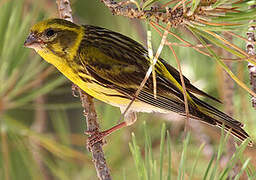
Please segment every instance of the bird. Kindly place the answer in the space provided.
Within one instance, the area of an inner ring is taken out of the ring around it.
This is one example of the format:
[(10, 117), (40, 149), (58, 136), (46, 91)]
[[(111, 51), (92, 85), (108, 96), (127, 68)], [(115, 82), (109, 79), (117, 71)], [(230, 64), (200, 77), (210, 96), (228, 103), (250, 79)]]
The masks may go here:
[[(112, 106), (119, 107), (122, 113), (125, 111), (131, 100), (135, 99), (133, 103), (124, 116), (124, 121), (105, 131), (100, 132), (92, 141), (92, 143), (98, 142), (111, 133), (123, 127), (132, 125), (137, 119), (136, 112), (149, 112), (167, 113), (174, 112), (185, 117), (186, 113), (184, 95), (179, 71), (170, 65), (163, 59), (159, 57), (155, 65), (157, 95), (155, 98), (152, 74), (148, 79), (143, 88), (137, 97), (135, 97), (135, 94), (145, 76), (148, 69), (152, 63), (147, 50), (144, 46), (132, 39), (117, 32), (112, 31), (105, 28), (89, 25), (78, 25), (66, 20), (54, 18), (41, 21), (32, 26), (29, 34), (23, 45), (33, 49), (46, 61), (54, 66), (65, 76), (77, 86), (91, 96)], [(189, 79), (183, 76), (186, 89), (185, 92), (188, 102), (189, 118), (198, 120), (207, 124), (219, 127), (224, 127), (224, 130), (229, 132), (235, 137), (244, 142), (250, 136), (243, 130), (244, 125), (206, 102), (199, 99), (198, 95), (204, 96), (220, 103), (218, 99), (204, 92), (191, 84)]]

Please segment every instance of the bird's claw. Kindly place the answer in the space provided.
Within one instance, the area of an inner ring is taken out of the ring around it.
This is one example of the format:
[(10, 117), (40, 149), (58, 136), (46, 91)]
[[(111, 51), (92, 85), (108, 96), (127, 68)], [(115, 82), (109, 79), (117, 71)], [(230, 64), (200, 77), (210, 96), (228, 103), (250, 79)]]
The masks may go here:
[(92, 147), (97, 143), (100, 143), (102, 145), (106, 144), (106, 140), (105, 142), (104, 138), (107, 134), (105, 132), (93, 131), (86, 131), (85, 134), (90, 136), (88, 137), (87, 142), (87, 147), (88, 151), (91, 151)]

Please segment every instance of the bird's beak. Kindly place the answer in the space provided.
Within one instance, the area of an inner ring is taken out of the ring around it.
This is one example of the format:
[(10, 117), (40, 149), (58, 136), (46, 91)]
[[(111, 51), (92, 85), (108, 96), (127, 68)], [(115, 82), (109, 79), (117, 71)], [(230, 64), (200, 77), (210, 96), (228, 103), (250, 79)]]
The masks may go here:
[(33, 44), (38, 42), (36, 38), (33, 33), (30, 33), (25, 42), (24, 41), (24, 46), (27, 47), (31, 48), (30, 47), (32, 44), (33, 46)]
[(41, 43), (37, 37), (36, 37), (34, 33), (30, 33), (25, 42), (24, 41), (24, 46), (26, 47), (36, 49), (34, 50), (41, 49)]

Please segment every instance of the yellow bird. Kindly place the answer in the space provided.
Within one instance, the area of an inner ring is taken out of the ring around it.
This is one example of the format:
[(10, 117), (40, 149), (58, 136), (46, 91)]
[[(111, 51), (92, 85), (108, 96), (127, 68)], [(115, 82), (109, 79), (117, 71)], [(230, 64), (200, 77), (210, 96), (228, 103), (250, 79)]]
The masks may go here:
[[(81, 26), (62, 19), (49, 19), (36, 24), (31, 28), (30, 33), (24, 44), (27, 47), (32, 48), (45, 60), (54, 66), (70, 80), (91, 96), (111, 105), (119, 107), (122, 113), (133, 98), (151, 63), (148, 52), (142, 45), (128, 37), (121, 34), (104, 28), (88, 25)], [(136, 112), (156, 112), (165, 113), (174, 112), (179, 114), (185, 116), (185, 108), (183, 92), (179, 72), (160, 57), (155, 65), (157, 86), (157, 98), (154, 98), (152, 77), (150, 77), (140, 93), (125, 116), (125, 121), (110, 129), (101, 133), (96, 141), (102, 140), (103, 137), (120, 128), (134, 123), (136, 119)], [(192, 85), (188, 79), (184, 77), (188, 102), (190, 118), (196, 119), (206, 123), (220, 127), (224, 126), (225, 130), (231, 132), (234, 136), (243, 141), (249, 137), (247, 133), (242, 129), (243, 124), (196, 97), (194, 94), (202, 95), (217, 101), (217, 99), (209, 95)]]

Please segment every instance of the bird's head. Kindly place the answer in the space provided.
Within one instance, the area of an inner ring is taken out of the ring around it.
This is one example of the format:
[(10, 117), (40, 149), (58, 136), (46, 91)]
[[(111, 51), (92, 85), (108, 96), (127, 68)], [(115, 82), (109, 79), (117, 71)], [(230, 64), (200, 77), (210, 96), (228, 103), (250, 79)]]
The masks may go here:
[(50, 55), (61, 57), (63, 58), (72, 55), (72, 57), (75, 53), (78, 47), (83, 35), (83, 32), (82, 27), (75, 24), (71, 22), (61, 19), (49, 19), (37, 23), (31, 28), (30, 33), (26, 40), (24, 44), (25, 47), (32, 48), (44, 58), (45, 60), (49, 61), (48, 59), (44, 57), (45, 54)]

